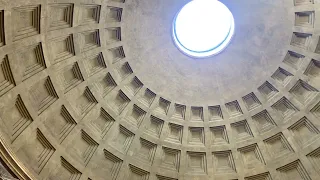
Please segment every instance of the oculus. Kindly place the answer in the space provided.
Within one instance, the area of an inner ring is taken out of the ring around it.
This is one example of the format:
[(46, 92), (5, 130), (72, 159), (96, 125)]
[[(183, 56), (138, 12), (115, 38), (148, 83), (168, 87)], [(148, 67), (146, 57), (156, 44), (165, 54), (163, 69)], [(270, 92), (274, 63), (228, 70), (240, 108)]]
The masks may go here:
[(202, 58), (214, 55), (220, 53), (228, 45), (232, 38), (234, 33), (235, 28), (233, 15), (230, 11), (224, 4), (217, 0), (193, 0), (188, 3), (182, 7), (182, 8), (177, 14), (174, 20), (173, 25), (172, 31), (173, 35), (173, 39), (177, 47), (188, 56), (199, 58)]

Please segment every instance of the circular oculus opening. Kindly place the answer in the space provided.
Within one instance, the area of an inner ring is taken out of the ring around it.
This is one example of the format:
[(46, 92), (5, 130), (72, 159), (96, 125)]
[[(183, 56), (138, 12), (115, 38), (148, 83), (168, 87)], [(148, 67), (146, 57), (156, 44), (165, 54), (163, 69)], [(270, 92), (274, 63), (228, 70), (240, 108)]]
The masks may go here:
[(174, 20), (173, 27), (173, 38), (176, 45), (181, 51), (190, 56), (199, 58), (211, 56), (217, 54), (223, 50), (229, 43), (234, 33), (234, 19), (232, 14), (228, 8), (224, 4), (217, 0), (193, 0), (188, 3), (179, 11)]

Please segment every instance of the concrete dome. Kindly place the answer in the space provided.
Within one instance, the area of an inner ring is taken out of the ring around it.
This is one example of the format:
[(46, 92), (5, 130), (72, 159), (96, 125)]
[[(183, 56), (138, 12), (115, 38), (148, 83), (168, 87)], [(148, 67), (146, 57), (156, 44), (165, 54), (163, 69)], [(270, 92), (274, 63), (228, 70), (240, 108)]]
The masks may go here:
[(231, 43), (219, 54), (201, 60), (187, 56), (178, 49), (172, 39), (172, 24), (176, 14), (189, 1), (185, 0), (13, 0), (0, 2), (0, 158), (0, 175), (13, 179), (84, 180), (233, 180), (318, 180), (320, 175), (320, 46), (319, 38), (320, 26), (316, 20), (319, 13), (318, 0), (279, 0), (275, 1), (251, 0), (239, 1), (221, 0), (233, 13), (236, 30)]

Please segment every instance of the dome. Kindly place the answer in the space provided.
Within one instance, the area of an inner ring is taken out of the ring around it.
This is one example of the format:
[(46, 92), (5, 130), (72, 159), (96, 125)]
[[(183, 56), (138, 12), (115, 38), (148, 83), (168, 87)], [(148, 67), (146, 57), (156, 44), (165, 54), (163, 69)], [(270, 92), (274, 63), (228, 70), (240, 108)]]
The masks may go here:
[[(66, 0), (12, 0), (0, 2), (0, 135), (0, 165), (1, 178), (31, 180), (35, 179), (64, 180), (241, 180), (318, 180), (320, 175), (320, 59), (319, 24), (315, 21), (318, 12), (316, 0), (279, 0), (275, 1), (253, 0), (240, 1), (228, 0)], [(207, 1), (211, 6), (198, 6), (194, 9), (184, 11), (185, 6)], [(191, 50), (198, 54), (188, 54), (184, 48)], [(184, 36), (189, 30), (196, 33)], [(184, 17), (188, 19), (181, 22), (188, 24), (179, 24)]]

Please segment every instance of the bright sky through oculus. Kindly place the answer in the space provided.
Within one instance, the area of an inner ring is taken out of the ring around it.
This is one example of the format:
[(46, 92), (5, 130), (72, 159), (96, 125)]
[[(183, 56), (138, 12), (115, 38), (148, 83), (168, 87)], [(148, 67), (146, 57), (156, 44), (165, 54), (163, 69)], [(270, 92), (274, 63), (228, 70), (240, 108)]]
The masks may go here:
[(234, 21), (232, 13), (230, 11), (224, 4), (217, 0), (192, 0), (183, 7), (177, 15), (174, 21), (173, 26), (173, 34), (174, 40), (179, 49), (188, 55), (195, 57), (205, 57), (213, 55), (218, 53), (224, 49), (228, 44), (233, 36), (234, 30)]

